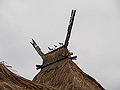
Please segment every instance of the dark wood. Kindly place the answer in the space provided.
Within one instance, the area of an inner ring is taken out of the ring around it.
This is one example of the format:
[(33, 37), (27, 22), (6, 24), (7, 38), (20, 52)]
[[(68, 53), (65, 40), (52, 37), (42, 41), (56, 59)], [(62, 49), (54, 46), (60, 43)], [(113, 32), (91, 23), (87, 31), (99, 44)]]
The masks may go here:
[(33, 38), (32, 41), (33, 42), (30, 42), (35, 49), (39, 55), (43, 58), (44, 54), (45, 55), (41, 50), (41, 49), (36, 43)]
[(36, 65), (36, 68), (37, 70), (41, 68), (45, 68), (46, 67), (59, 61), (63, 60), (67, 58), (72, 59), (76, 59), (78, 57), (76, 56), (71, 57), (70, 53), (69, 53), (64, 56), (62, 56), (51, 61), (42, 65)]
[(67, 34), (64, 45), (65, 47), (66, 49), (67, 47), (68, 46), (70, 37), (73, 24), (74, 18), (76, 11), (77, 10), (72, 10), (70, 19), (68, 28), (67, 33)]

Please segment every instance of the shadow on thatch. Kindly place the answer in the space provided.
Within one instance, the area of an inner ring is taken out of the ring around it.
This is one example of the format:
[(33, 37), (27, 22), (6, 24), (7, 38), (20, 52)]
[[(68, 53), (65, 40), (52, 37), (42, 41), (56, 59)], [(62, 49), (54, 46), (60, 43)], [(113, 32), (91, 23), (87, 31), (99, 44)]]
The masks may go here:
[[(41, 69), (41, 71), (34, 77), (33, 81), (37, 83), (40, 83), (55, 87), (56, 88), (62, 90), (105, 90), (96, 80), (82, 71), (71, 59), (67, 58), (68, 59), (61, 60), (46, 67)], [(60, 48), (47, 54), (43, 57), (43, 64), (44, 64), (53, 60), (56, 58), (60, 57), (69, 52), (67, 48), (61, 47), (63, 48)]]
[(8, 69), (7, 68), (3, 63), (0, 63), (0, 90), (56, 90), (56, 89), (50, 86), (49, 86), (42, 84), (38, 84), (29, 80), (26, 79), (13, 73)]

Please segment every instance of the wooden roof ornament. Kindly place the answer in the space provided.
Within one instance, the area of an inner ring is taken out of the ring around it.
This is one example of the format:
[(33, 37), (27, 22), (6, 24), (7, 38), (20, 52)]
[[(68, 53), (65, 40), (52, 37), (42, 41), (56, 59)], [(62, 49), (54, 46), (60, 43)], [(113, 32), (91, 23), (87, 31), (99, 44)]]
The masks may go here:
[(67, 32), (68, 30), (67, 34), (64, 45), (64, 46), (66, 49), (69, 43), (69, 39), (70, 37), (73, 24), (74, 18), (76, 11), (77, 10), (72, 10), (70, 19), (68, 28)]
[(105, 90), (96, 80), (87, 74), (82, 71), (72, 60), (77, 58), (77, 56), (73, 56), (72, 58), (73, 53), (69, 52), (69, 50), (67, 49), (69, 42), (71, 32), (73, 23), (76, 10), (72, 10), (69, 24), (67, 32), (67, 37), (66, 35), (65, 43), (60, 47), (48, 53), (44, 54), (41, 50), (42, 49), (37, 49), (38, 47), (33, 44), (36, 42), (31, 43), (41, 57), (42, 57), (43, 61), (42, 65), (36, 65), (37, 67), (37, 69), (39, 69), (41, 68), (40, 72), (33, 78), (33, 81), (37, 83), (44, 84), (57, 88), (59, 90)]
[[(67, 35), (63, 46), (61, 47), (67, 48), (67, 45), (68, 47), (70, 37), (73, 24), (74, 18), (76, 11), (77, 10), (72, 10), (70, 19), (67, 31)], [(37, 69), (36, 67), (37, 70), (41, 68), (43, 68), (57, 62), (58, 61), (62, 60), (66, 58), (75, 59), (78, 57), (76, 56), (71, 57), (71, 56), (70, 52), (69, 54), (61, 56), (62, 57), (56, 58), (56, 59), (46, 63), (42, 65), (36, 65)], [(30, 42), (33, 46), (37, 52), (41, 57), (42, 59), (45, 55), (41, 50), (41, 49), (37, 44), (33, 38), (32, 41), (33, 42)], [(55, 45), (54, 45), (55, 47), (57, 46)], [(48, 49), (50, 49), (49, 46)], [(60, 44), (62, 44), (61, 42)], [(54, 49), (53, 51), (55, 51)]]
[(33, 38), (32, 41), (33, 42), (30, 42), (33, 46), (39, 55), (43, 58), (44, 54), (45, 55), (41, 50), (40, 48), (34, 40)]

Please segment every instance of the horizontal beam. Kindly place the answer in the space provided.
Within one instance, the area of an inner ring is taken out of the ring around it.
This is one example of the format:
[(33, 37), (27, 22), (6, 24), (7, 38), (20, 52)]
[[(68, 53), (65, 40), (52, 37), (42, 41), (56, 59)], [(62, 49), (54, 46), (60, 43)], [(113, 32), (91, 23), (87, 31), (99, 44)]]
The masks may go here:
[(78, 57), (76, 56), (71, 57), (69, 52), (68, 54), (67, 54), (64, 56), (62, 56), (51, 61), (42, 65), (36, 65), (37, 69), (36, 67), (37, 71), (38, 69), (46, 67), (57, 62), (68, 58), (71, 59), (76, 59)]

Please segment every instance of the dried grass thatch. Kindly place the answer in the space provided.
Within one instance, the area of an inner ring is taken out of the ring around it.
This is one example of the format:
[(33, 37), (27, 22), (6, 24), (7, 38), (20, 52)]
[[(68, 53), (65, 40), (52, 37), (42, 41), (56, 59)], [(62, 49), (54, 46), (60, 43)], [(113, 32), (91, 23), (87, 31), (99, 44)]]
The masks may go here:
[(69, 52), (68, 49), (67, 49), (63, 47), (59, 47), (61, 48), (56, 49), (53, 51), (46, 54), (45, 55), (43, 58), (43, 64), (44, 64), (50, 61), (60, 57), (60, 56), (64, 56), (65, 55)]
[[(33, 81), (37, 83), (40, 83), (49, 85), (61, 90), (105, 90), (97, 81), (90, 76), (83, 72), (71, 59), (67, 58), (67, 59), (62, 60), (53, 64), (51, 64), (51, 65), (41, 69), (41, 71), (34, 77)], [(63, 55), (64, 54), (68, 53), (69, 52), (66, 48), (62, 47), (63, 48), (60, 48), (54, 51), (47, 54), (43, 57), (43, 64), (48, 62)]]
[(38, 84), (32, 81), (26, 79), (13, 73), (8, 69), (7, 68), (3, 63), (0, 63), (0, 90), (56, 90), (56, 89), (50, 86), (42, 84)]

